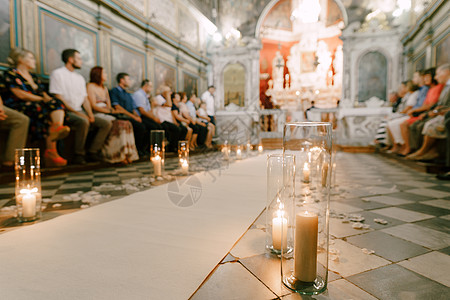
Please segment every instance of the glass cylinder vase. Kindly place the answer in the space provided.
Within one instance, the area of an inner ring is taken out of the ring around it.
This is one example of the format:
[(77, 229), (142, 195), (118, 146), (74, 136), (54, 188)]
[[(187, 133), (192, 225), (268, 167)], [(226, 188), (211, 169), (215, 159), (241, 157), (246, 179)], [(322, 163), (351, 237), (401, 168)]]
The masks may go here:
[(188, 141), (179, 141), (178, 144), (178, 150), (179, 162), (182, 174), (187, 175), (189, 171), (189, 150)]
[(321, 293), (326, 290), (328, 279), (329, 218), (330, 178), (331, 171), (332, 141), (331, 123), (317, 122), (302, 122), (285, 124), (283, 140), (283, 155), (296, 155), (295, 195), (293, 199), (295, 209), (290, 211), (288, 228), (292, 229), (294, 237), (293, 250), (290, 254), (282, 248), (281, 264), (282, 281), (288, 288), (298, 293), (311, 295)]
[(273, 154), (267, 156), (267, 194), (266, 217), (266, 249), (270, 252), (276, 254), (281, 254), (281, 248), (288, 254), (293, 250), (293, 231), (288, 229), (289, 217), (289, 211), (293, 210), (294, 185), (295, 171), (295, 156), (291, 155)]
[(243, 157), (243, 146), (240, 144), (238, 144), (236, 150), (236, 160), (241, 160)]
[(153, 165), (154, 177), (162, 177), (164, 172), (164, 167), (165, 151), (164, 142), (165, 134), (164, 130), (152, 130), (150, 134), (151, 151), (151, 155), (150, 159)]
[(42, 201), (40, 171), (40, 150), (36, 148), (29, 149), (15, 149), (15, 168), (16, 178), (15, 193), (17, 210), (19, 221), (24, 222), (33, 221), (41, 217), (41, 205)]

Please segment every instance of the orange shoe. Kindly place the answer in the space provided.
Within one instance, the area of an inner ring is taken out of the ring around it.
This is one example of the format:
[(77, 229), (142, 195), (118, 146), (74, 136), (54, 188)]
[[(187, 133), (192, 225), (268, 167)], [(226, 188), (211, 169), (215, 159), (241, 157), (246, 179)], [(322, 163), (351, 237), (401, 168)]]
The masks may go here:
[(68, 126), (64, 126), (59, 124), (55, 124), (49, 128), (49, 137), (51, 141), (55, 141), (58, 140), (63, 139), (68, 136), (70, 132), (70, 128)]
[(44, 160), (46, 168), (47, 167), (60, 167), (65, 166), (67, 165), (67, 161), (58, 154), (56, 149), (46, 149), (44, 156)]

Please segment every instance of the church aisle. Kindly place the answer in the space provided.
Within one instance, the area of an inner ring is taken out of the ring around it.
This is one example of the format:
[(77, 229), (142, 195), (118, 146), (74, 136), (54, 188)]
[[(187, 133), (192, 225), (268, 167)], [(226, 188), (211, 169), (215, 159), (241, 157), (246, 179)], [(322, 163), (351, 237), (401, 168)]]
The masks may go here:
[[(326, 293), (306, 299), (447, 299), (450, 292), (450, 281), (448, 275), (450, 265), (450, 183), (435, 179), (434, 175), (421, 173), (375, 154), (362, 154), (338, 153), (337, 161), (336, 184), (331, 195), (329, 287)], [(280, 267), (279, 258), (265, 253), (265, 214), (263, 213), (224, 259), (191, 299), (281, 299), (286, 300), (305, 299), (284, 287), (280, 280)], [(355, 229), (355, 223), (361, 223), (369, 228)]]

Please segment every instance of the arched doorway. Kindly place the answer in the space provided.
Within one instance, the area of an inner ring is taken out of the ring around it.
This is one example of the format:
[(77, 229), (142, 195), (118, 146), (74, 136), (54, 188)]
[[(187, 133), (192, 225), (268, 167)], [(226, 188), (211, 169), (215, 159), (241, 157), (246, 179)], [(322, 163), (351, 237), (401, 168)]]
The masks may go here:
[(337, 101), (341, 96), (343, 60), (342, 49), (342, 42), (339, 38), (347, 21), (347, 15), (341, 0), (273, 0), (265, 8), (258, 21), (256, 29), (256, 37), (260, 38), (263, 46), (260, 55), (260, 99), (263, 106), (269, 108), (273, 106), (293, 110), (301, 110), (312, 100), (316, 100), (316, 106), (329, 107), (335, 106)]

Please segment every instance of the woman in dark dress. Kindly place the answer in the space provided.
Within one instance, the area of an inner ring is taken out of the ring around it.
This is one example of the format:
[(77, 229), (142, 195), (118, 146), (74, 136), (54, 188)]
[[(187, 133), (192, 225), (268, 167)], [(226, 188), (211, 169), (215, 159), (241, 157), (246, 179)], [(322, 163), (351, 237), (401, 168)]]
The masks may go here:
[(29, 71), (36, 68), (36, 61), (34, 55), (30, 51), (20, 48), (11, 49), (8, 59), (11, 68), (5, 74), (5, 81), (9, 94), (4, 104), (9, 107), (18, 111), (26, 115), (30, 118), (30, 126), (29, 130), (32, 141), (46, 139), (46, 149), (44, 157), (46, 167), (65, 166), (68, 162), (58, 154), (56, 148), (56, 140), (66, 137), (70, 133), (70, 128), (63, 125), (65, 113), (63, 103), (59, 100), (48, 95), (44, 90), (39, 80), (35, 75)]

